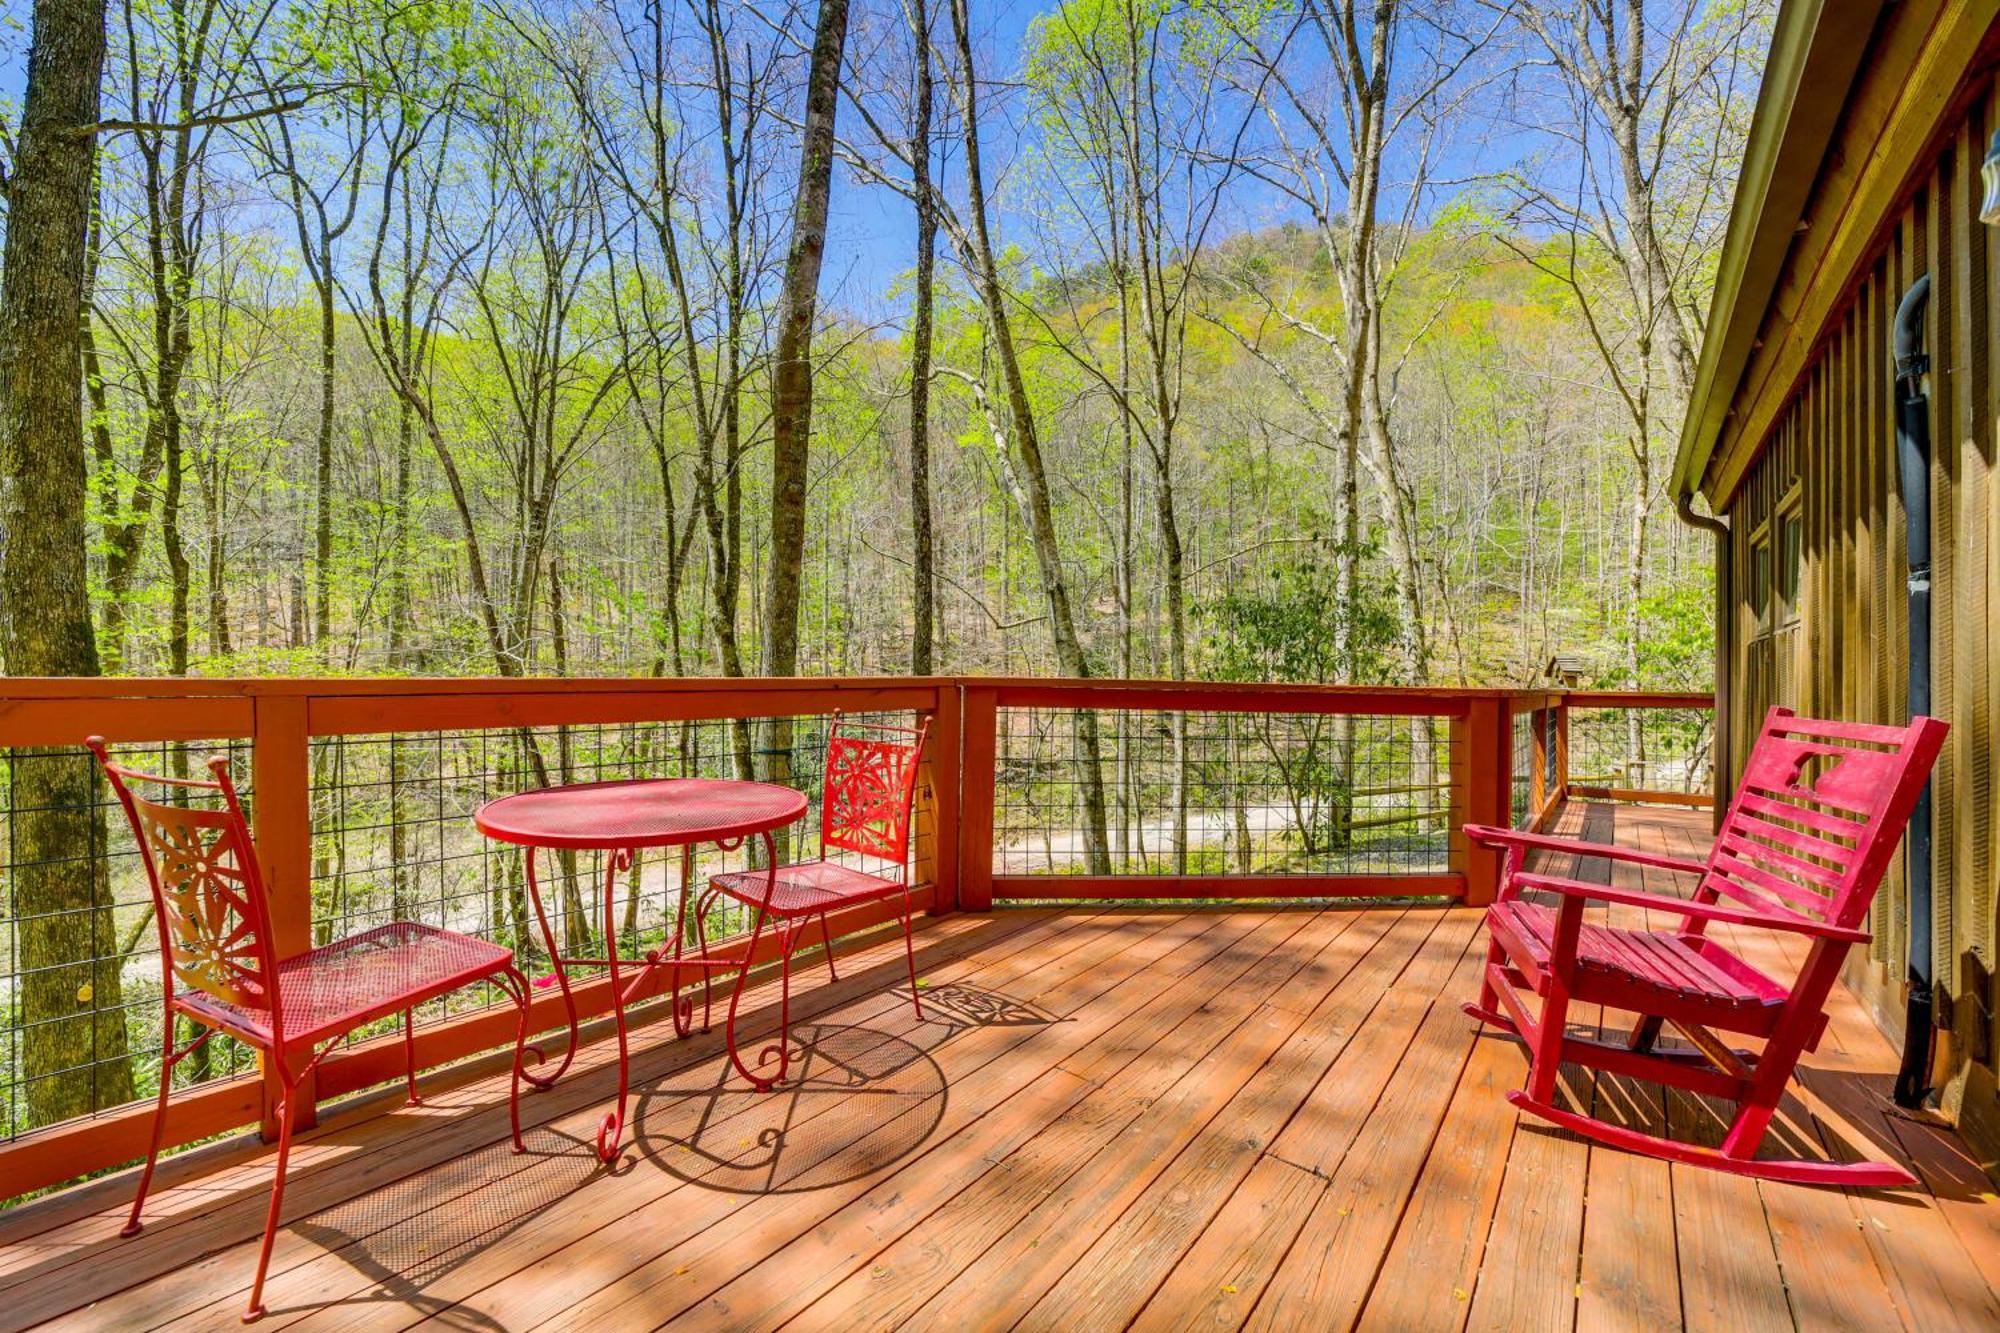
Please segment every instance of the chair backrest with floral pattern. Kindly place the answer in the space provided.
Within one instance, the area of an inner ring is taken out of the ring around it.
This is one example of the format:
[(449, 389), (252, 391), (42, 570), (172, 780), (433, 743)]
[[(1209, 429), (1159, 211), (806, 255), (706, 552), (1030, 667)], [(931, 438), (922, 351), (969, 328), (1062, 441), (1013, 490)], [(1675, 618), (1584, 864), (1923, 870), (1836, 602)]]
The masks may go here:
[[(208, 761), (213, 780), (166, 777), (113, 763), (102, 737), (87, 740), (132, 824), (153, 893), (169, 994), (176, 982), (242, 1010), (268, 1013), (271, 1032), (282, 1030), (275, 981), (277, 970), (266, 890), (250, 831), (225, 759), (216, 756)], [(135, 785), (183, 795), (183, 800), (153, 800), (134, 790)]]
[(930, 721), (915, 729), (883, 724), (853, 724), (836, 713), (829, 737), (822, 800), (822, 848), (846, 850), (901, 863), (908, 853), (915, 787)]

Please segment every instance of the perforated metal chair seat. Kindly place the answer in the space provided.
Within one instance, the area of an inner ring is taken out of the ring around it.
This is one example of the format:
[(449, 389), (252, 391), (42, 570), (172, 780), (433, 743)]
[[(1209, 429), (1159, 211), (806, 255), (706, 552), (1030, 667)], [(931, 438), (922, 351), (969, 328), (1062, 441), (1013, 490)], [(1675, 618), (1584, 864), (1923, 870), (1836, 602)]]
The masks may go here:
[[(501, 945), (419, 923), (394, 921), (278, 962), (287, 1047), (313, 1043), (507, 970), (511, 964), (512, 952)], [(273, 1041), (268, 1010), (232, 1003), (202, 991), (180, 990), (175, 995), (175, 1005), (226, 1031), (266, 1044)]]
[(902, 882), (826, 860), (778, 867), (775, 888), (768, 883), (765, 870), (749, 870), (712, 877), (712, 887), (747, 905), (760, 907), (780, 918), (814, 915), (846, 905), (875, 900), (904, 892)]

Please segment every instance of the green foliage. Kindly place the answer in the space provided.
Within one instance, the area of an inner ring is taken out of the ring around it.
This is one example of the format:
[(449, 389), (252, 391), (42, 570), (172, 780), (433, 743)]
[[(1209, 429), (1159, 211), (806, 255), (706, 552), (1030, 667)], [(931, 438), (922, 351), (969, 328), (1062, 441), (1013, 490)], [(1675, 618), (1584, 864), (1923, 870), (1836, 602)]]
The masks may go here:
[[(1385, 672), (1396, 635), (1395, 611), (1388, 586), (1365, 572), (1369, 549), (1327, 542), (1308, 553), (1273, 565), (1247, 587), (1225, 594), (1199, 611), (1211, 635), (1207, 647), (1219, 679), (1319, 684), (1376, 680)], [(1284, 789), (1306, 855), (1349, 847), (1354, 834), (1353, 747), (1342, 742), (1339, 720), (1320, 716), (1286, 727), (1266, 716), (1248, 721)], [(1359, 567), (1344, 598), (1340, 570), (1343, 560)]]
[[(1395, 613), (1387, 582), (1367, 570), (1373, 550), (1330, 541), (1318, 544), (1309, 554), (1272, 566), (1242, 589), (1226, 593), (1200, 609), (1197, 616), (1210, 630), (1208, 647), (1216, 679), (1297, 683), (1364, 682), (1380, 679), (1395, 639)], [(1339, 565), (1344, 557), (1359, 567), (1350, 596), (1344, 602), (1339, 593)]]
[[(793, 144), (775, 80), (759, 88), (738, 197), (753, 217), (739, 256), (721, 248), (725, 201), (699, 31), (667, 55), (687, 82), (635, 78), (646, 10), (592, 10), (590, 20), (481, 0), (302, 0), (275, 10), (264, 66), (324, 86), (285, 119), (306, 177), (338, 182), (351, 136), (368, 127), (355, 218), (338, 265), (333, 493), (321, 500), (312, 463), (317, 327), (307, 264), (279, 224), (289, 201), (263, 150), (278, 120), (216, 134), (201, 180), (209, 210), (196, 271), (181, 537), (198, 671), (492, 669), (467, 559), (469, 524), (500, 603), (522, 584), (527, 511), (546, 491), (571, 597), (569, 670), (651, 671), (678, 630), (689, 670), (717, 671), (713, 532), (697, 500), (697, 388), (713, 397), (728, 359), (740, 360), (741, 453), (713, 501), (742, 556), (735, 627), (752, 662), (757, 651), (771, 297)], [(1545, 266), (1559, 238), (1522, 233), (1492, 186), (1438, 202), (1415, 231), (1393, 230), (1394, 296), (1381, 329), (1395, 440), (1422, 550), (1436, 681), (1520, 680), (1557, 646), (1613, 666), (1624, 616), (1621, 508), (1638, 479), (1572, 291)], [(1121, 340), (1143, 319), (1137, 279), (1091, 247), (1020, 224), (1063, 205), (1059, 227), (1098, 225), (1075, 202), (1130, 198), (1197, 122), (1142, 124), (1139, 167), (1119, 147), (1126, 75), (1178, 114), (1244, 77), (1245, 39), (1268, 40), (1282, 14), (1269, 0), (1067, 0), (1035, 18), (1015, 56), (1030, 108), (1023, 133), (995, 147), (989, 177), (1005, 182), (1002, 271), (1087, 658), (1098, 669), (1165, 670), (1166, 610), (1155, 460), (1116, 402)], [(1212, 678), (1401, 680), (1375, 477), (1361, 474), (1356, 549), (1298, 536), (1333, 530), (1342, 445), (1334, 433), (1345, 310), (1322, 231), (1274, 204), (1243, 159), (1199, 254), (1163, 250), (1170, 283), (1189, 276), (1186, 341), (1167, 377), (1181, 410), (1170, 466), (1187, 569), (1192, 672)], [(903, 661), (909, 595), (905, 332), (837, 312), (821, 339), (802, 635), (817, 669), (877, 669)], [(1006, 470), (1018, 429), (995, 390), (988, 420), (965, 377), (993, 382), (986, 318), (955, 264), (941, 265), (932, 450), (947, 662), (975, 669), (1050, 670), (1046, 598)], [(108, 139), (104, 161), (105, 246), (96, 301), (108, 454), (91, 468), (92, 557), (102, 609), (110, 525), (151, 505), (126, 614), (131, 669), (161, 669), (176, 607), (158, 531), (161, 493), (139, 487), (153, 307), (142, 246), (143, 172), (127, 138)], [(1700, 561), (1662, 511), (1652, 523), (1643, 674), (1659, 684), (1699, 683), (1707, 669)], [(455, 479), (373, 361), (369, 283), (379, 276), (396, 326), (405, 285), (432, 340), (422, 387)], [(332, 648), (319, 650), (296, 602), (301, 565), (317, 581), (311, 523), (332, 509)], [(412, 253), (393, 237), (368, 269), (391, 139), (405, 152)], [(522, 619), (526, 670), (554, 667), (545, 589)], [(697, 351), (687, 359), (663, 249), (678, 247)], [(389, 660), (389, 615), (398, 582), (409, 586), (408, 649)], [(732, 279), (745, 289), (741, 337), (728, 345), (721, 303)], [(751, 23), (729, 38), (760, 60), (785, 41)], [(224, 634), (202, 632), (211, 580), (222, 583)], [(1615, 267), (1585, 239), (1582, 265), (1597, 280)], [(1298, 405), (1269, 367), (1284, 366), (1319, 412)], [(677, 505), (668, 547), (660, 458)], [(1345, 607), (1332, 587), (1346, 561), (1356, 573)], [(129, 79), (117, 69), (107, 84), (110, 113)], [(578, 443), (556, 468), (547, 439)], [(1186, 180), (1152, 180), (1185, 205)], [(1155, 392), (1134, 366), (1135, 399)]]
[(1652, 594), (1641, 600), (1639, 611), (1644, 630), (1639, 644), (1642, 679), (1658, 688), (1707, 689), (1713, 679), (1715, 640), (1715, 608), (1712, 578), (1684, 578), (1663, 581)]

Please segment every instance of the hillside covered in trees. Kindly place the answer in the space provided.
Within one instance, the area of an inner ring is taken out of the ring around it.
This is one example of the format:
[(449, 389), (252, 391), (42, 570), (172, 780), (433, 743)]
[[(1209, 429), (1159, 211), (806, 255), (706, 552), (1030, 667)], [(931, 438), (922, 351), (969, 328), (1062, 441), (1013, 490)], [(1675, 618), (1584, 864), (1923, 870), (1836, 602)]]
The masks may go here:
[[(1580, 7), (1474, 0), (1246, 8), (1207, 0), (1072, 0), (1061, 6), (846, 2), (822, 288), (809, 312), (810, 439), (783, 439), (773, 394), (802, 198), (795, 170), (823, 7), (521, 0), (113, 0), (98, 134), (85, 325), (88, 587), (103, 669), (137, 673), (865, 673), (910, 670), (1458, 683), (1522, 681), (1554, 650), (1579, 653), (1603, 683), (1706, 684), (1709, 542), (1661, 501), (1770, 6), (1708, 0)], [(771, 500), (788, 459), (806, 480), (792, 560)]]

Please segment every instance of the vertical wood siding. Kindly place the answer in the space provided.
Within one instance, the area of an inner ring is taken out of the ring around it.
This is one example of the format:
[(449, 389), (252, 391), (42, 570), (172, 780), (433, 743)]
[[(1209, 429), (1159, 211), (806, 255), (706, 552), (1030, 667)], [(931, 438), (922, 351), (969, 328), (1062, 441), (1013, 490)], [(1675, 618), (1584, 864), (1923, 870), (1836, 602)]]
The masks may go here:
[[(2000, 342), (1991, 276), (2000, 256), (2000, 230), (1979, 223), (1980, 165), (1997, 112), (1991, 92), (1977, 101), (1867, 264), (1849, 304), (1829, 321), (1817, 352), (1729, 504), (1734, 560), (1734, 675), (1740, 703), (1729, 720), (1738, 767), (1764, 708), (1774, 703), (1863, 721), (1900, 722), (1907, 685), (1904, 521), (1894, 457), (1892, 315), (1905, 288), (1927, 270), (1934, 281), (1928, 315), (1933, 453), (1933, 712), (1953, 722), (1954, 731), (1935, 772), (1935, 969), (1949, 997), (1955, 1075), (1948, 1098), (1967, 1118), (2000, 1127), (2000, 1099), (1994, 1096), (1996, 897), (2000, 788), (1994, 769), (2000, 652), (2000, 479), (1996, 479), (1996, 385), (2000, 385)], [(1849, 977), (1887, 1027), (1900, 1026), (1907, 927), (1904, 873), (1900, 859), (1873, 911), (1874, 944)], [(1763, 560), (1773, 604), (1782, 581), (1783, 519), (1794, 507), (1802, 522), (1797, 629), (1789, 632), (1756, 604)]]

